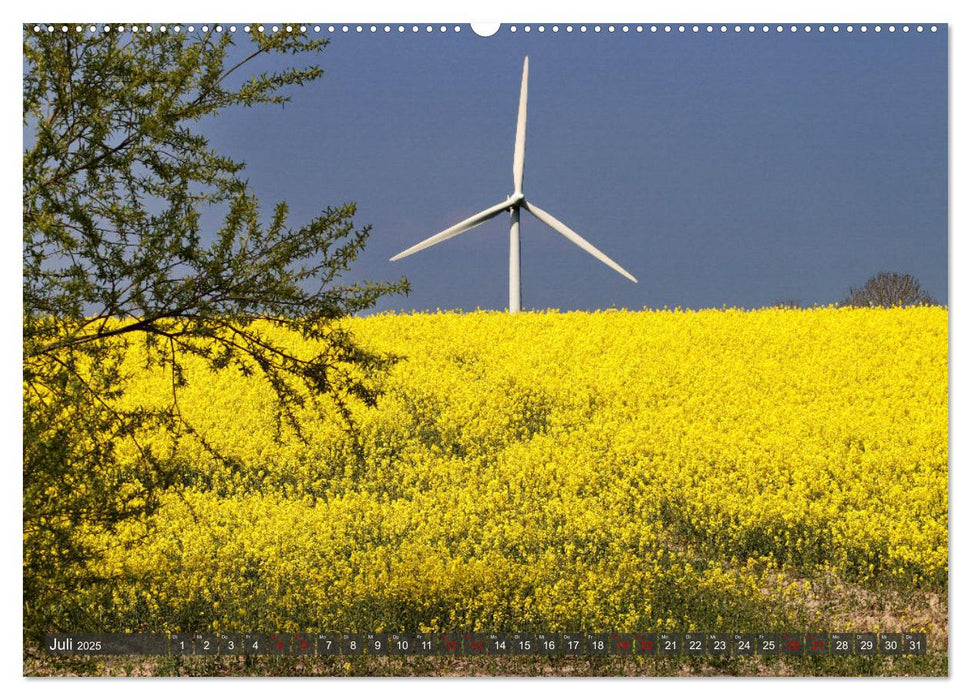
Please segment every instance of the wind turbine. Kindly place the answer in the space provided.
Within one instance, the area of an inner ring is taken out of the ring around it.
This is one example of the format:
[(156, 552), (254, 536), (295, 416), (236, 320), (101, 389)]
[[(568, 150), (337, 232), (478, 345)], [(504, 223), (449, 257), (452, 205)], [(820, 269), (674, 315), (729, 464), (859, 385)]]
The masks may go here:
[(509, 313), (515, 313), (520, 310), (521, 302), (520, 268), (520, 210), (524, 209), (588, 253), (635, 283), (636, 279), (622, 267), (555, 217), (536, 205), (526, 200), (523, 191), (526, 135), (528, 60), (528, 55), (524, 61), (515, 142), (513, 168), (514, 192), (503, 201), (462, 221), (392, 257), (393, 262), (435, 245), (472, 229), (508, 210), (511, 217), (510, 229), (509, 276)]

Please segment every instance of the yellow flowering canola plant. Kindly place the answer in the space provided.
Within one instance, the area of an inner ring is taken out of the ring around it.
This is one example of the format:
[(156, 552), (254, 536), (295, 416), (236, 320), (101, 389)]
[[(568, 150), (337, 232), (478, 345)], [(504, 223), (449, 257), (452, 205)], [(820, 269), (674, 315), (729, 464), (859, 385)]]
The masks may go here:
[[(831, 576), (854, 586), (947, 591), (947, 312), (945, 308), (831, 309), (793, 309), (504, 314), (495, 312), (380, 315), (346, 322), (361, 344), (403, 357), (384, 378), (378, 406), (351, 405), (357, 436), (349, 436), (335, 410), (324, 404), (301, 407), (302, 438), (274, 418), (274, 394), (263, 380), (229, 371), (212, 374), (190, 360), (178, 406), (224, 460), (188, 439), (179, 444), (186, 482), (152, 519), (104, 537), (103, 574), (126, 583), (82, 592), (97, 618), (118, 629), (270, 631), (773, 631), (813, 625), (799, 604), (812, 577)], [(134, 350), (126, 402), (147, 405), (171, 399), (170, 377), (142, 370)], [(281, 336), (297, 353), (313, 350)]]

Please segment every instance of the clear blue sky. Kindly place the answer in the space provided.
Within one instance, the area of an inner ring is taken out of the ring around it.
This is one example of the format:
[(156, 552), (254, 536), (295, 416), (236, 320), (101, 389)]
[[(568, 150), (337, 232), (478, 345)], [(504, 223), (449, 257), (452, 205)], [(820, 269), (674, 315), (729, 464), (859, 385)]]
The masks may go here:
[(216, 147), (247, 162), (247, 177), (266, 207), (286, 199), (295, 223), (306, 222), (327, 204), (356, 201), (359, 222), (374, 225), (368, 248), (355, 265), (353, 278), (411, 280), (412, 294), (383, 301), (383, 309), (505, 308), (508, 294), (508, 218), (504, 215), (464, 235), (392, 264), (389, 257), (510, 194), (513, 141), (523, 55), (530, 57), (529, 112), (525, 185), (526, 197), (551, 212), (634, 274), (641, 283), (631, 283), (523, 213), (523, 308), (757, 307), (792, 299), (808, 304), (833, 302), (880, 270), (912, 272), (938, 301), (947, 302), (947, 28), (935, 33), (686, 33), (507, 33), (478, 38), (465, 26), (460, 34), (339, 34), (316, 60), (326, 70), (322, 80), (294, 91), (291, 104), (229, 113), (203, 126)]

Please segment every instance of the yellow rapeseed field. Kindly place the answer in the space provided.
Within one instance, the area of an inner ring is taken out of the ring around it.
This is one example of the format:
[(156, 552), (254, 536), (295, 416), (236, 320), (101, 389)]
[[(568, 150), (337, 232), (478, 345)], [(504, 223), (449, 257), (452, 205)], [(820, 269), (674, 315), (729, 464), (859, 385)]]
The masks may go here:
[[(227, 459), (220, 461), (189, 439), (179, 447), (187, 482), (152, 519), (105, 538), (104, 574), (125, 576), (131, 583), (109, 593), (85, 592), (87, 604), (109, 625), (123, 629), (251, 631), (751, 631), (795, 629), (814, 624), (800, 605), (810, 581), (825, 575), (860, 587), (945, 591), (947, 578), (948, 456), (947, 309), (926, 307), (901, 309), (793, 309), (504, 314), (495, 312), (382, 315), (347, 322), (361, 344), (403, 357), (380, 382), (383, 392), (377, 407), (352, 406), (359, 436), (352, 440), (327, 405), (302, 408), (303, 440), (274, 419), (274, 394), (264, 381), (187, 364), (188, 386), (178, 395), (181, 410)], [(134, 352), (126, 401), (148, 405), (171, 398), (170, 378), (142, 371)], [(290, 338), (294, 353), (311, 350)]]

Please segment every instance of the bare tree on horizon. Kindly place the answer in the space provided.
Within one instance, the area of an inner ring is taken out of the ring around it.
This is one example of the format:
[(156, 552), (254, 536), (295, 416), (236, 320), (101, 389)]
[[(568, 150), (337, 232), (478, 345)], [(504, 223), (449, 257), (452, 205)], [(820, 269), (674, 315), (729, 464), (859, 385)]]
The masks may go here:
[(927, 291), (922, 288), (917, 278), (912, 275), (883, 271), (873, 276), (862, 286), (857, 288), (851, 287), (848, 295), (840, 304), (846, 306), (869, 307), (919, 306), (934, 305), (938, 303)]

